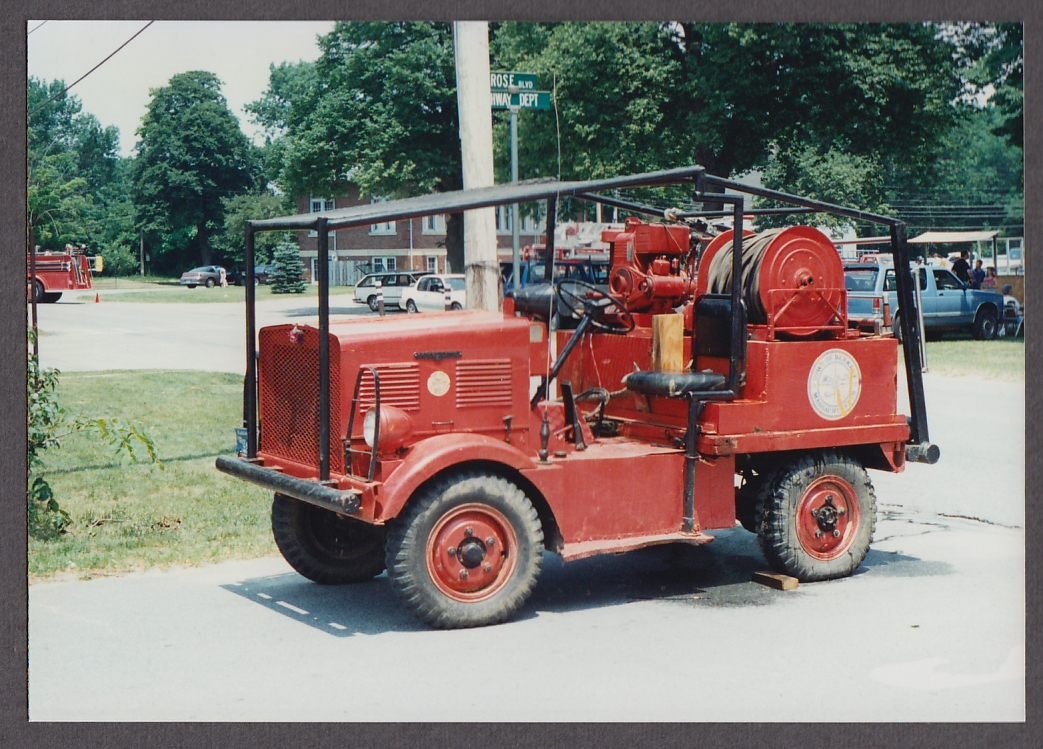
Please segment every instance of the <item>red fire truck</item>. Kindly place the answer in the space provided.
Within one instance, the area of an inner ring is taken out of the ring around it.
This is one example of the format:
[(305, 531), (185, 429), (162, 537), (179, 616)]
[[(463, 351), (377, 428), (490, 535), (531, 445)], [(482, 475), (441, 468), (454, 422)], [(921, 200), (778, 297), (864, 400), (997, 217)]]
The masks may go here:
[(800, 225), (758, 233), (740, 230), (739, 249), (731, 230), (712, 236), (710, 221), (729, 215), (742, 228), (742, 192), (778, 201), (768, 212), (824, 212), (889, 226), (903, 305), (913, 307), (904, 224), (893, 219), (718, 179), (696, 166), (599, 181), (521, 183), (246, 223), (246, 269), (252, 269), (254, 233), (269, 230), (316, 230), (321, 264), (328, 230), (545, 199), (551, 244), (557, 201), (566, 197), (618, 206), (614, 191), (675, 185), (686, 191), (685, 207), (674, 210), (624, 204), (636, 217), (602, 237), (611, 246), (612, 271), (608, 293), (575, 281), (520, 289), (504, 300), (502, 312), (473, 311), (332, 321), (321, 267), (317, 325), (285, 324), (254, 331), (253, 284), (247, 279), (247, 356), (244, 401), (245, 455), (218, 457), (217, 469), (274, 491), (271, 526), (279, 549), (295, 570), (320, 584), (366, 581), (386, 570), (392, 586), (415, 616), (435, 627), (465, 627), (501, 622), (522, 607), (534, 587), (545, 549), (568, 560), (667, 543), (703, 544), (713, 540), (708, 531), (741, 525), (756, 533), (769, 565), (804, 582), (850, 576), (867, 552), (875, 525), (875, 496), (867, 469), (900, 472), (908, 460), (935, 463), (940, 453), (929, 441), (919, 361), (919, 333), (902, 318), (910, 415), (897, 411), (898, 342), (893, 336), (865, 333), (848, 326), (843, 270), (836, 249), (819, 230)]
[[(38, 303), (53, 303), (61, 297), (63, 292), (92, 288), (92, 280), (91, 273), (101, 258), (89, 258), (82, 247), (66, 246), (64, 252), (37, 252), (27, 258), (27, 293), (32, 300)], [(35, 269), (35, 281), (33, 275)]]

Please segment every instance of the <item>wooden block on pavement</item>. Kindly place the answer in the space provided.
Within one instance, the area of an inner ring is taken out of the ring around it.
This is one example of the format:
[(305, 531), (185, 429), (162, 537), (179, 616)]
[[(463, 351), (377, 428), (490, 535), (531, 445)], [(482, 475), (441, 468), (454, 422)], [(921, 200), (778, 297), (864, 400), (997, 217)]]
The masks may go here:
[(797, 578), (777, 573), (759, 572), (752, 573), (752, 581), (758, 583), (763, 584), (778, 590), (792, 590), (798, 588), (798, 582)]

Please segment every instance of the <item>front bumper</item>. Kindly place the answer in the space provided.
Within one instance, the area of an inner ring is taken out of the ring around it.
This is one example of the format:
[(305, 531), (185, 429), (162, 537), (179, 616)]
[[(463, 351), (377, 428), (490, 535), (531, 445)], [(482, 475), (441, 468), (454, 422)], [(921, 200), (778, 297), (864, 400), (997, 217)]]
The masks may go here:
[(340, 490), (312, 480), (303, 479), (288, 475), (263, 467), (243, 458), (222, 455), (217, 457), (215, 465), (218, 470), (240, 479), (280, 494), (342, 514), (354, 514), (360, 509), (362, 493), (356, 489)]

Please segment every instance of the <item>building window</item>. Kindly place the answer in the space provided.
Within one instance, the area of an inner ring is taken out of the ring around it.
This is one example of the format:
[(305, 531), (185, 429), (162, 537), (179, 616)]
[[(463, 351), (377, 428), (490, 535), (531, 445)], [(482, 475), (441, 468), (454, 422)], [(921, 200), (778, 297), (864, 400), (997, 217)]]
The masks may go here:
[(433, 215), (422, 218), (422, 234), (435, 234), (444, 235), (446, 232), (445, 223), (445, 219), (443, 215)]
[(372, 261), (372, 272), (396, 271), (396, 257), (374, 257)]
[[(370, 235), (392, 235), (396, 234), (395, 221), (370, 225)], [(370, 202), (374, 204), (388, 201), (388, 197), (373, 197)]]
[(431, 273), (437, 273), (437, 257), (433, 256), (426, 256), (426, 270)]
[[(311, 213), (315, 213), (332, 210), (335, 208), (334, 200), (331, 199), (311, 197), (309, 212)], [(309, 231), (309, 237), (317, 237), (317, 232), (313, 231)], [(330, 236), (334, 236), (334, 232), (330, 232)]]
[(499, 234), (510, 234), (512, 231), (512, 223), (513, 205), (501, 205), (496, 207), (496, 232)]

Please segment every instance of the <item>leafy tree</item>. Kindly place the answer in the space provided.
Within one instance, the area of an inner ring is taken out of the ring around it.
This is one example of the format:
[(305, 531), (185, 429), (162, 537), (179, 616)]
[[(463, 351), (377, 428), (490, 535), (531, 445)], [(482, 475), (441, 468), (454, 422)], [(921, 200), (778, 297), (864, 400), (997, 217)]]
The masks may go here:
[[(948, 129), (954, 117), (950, 104), (961, 84), (951, 63), (951, 48), (926, 25), (829, 24), (712, 24), (684, 23), (569, 23), (549, 25), (507, 24), (497, 27), (491, 44), (496, 68), (536, 72), (544, 86), (556, 82), (557, 116), (524, 111), (519, 123), (521, 178), (557, 174), (559, 153), (562, 178), (604, 176), (698, 162), (714, 175), (728, 177), (767, 166), (773, 154), (783, 154), (790, 164), (835, 161), (839, 155), (856, 156), (864, 163), (923, 164), (927, 146)], [(497, 131), (500, 154), (506, 154), (506, 126), (501, 123)]]
[(192, 71), (173, 76), (167, 86), (150, 91), (152, 99), (138, 132), (141, 137), (134, 165), (133, 179), (138, 220), (151, 239), (153, 265), (169, 271), (184, 263), (211, 264), (213, 259), (212, 237), (224, 224), (224, 198), (245, 192), (255, 185), (258, 174), (258, 155), (243, 133), (220, 91), (221, 81), (210, 72)]
[(274, 251), (273, 263), (274, 267), (270, 283), (272, 287), (272, 294), (297, 293), (303, 293), (305, 289), (304, 269), (300, 259), (298, 248), (294, 243), (287, 242), (277, 246)]
[[(372, 23), (338, 23), (331, 33), (319, 39), (321, 57), (313, 64), (273, 67), (268, 92), (247, 108), (272, 135), (284, 133), (277, 150), (282, 162), (278, 182), (285, 193), (334, 195), (345, 191), (349, 181), (358, 185), (363, 193), (377, 196), (414, 194), (461, 189), (462, 175), (451, 24), (414, 22)], [(463, 269), (462, 215), (453, 215), (447, 220), (447, 252), (453, 268)]]
[[(246, 194), (233, 196), (223, 199), (224, 209), (224, 218), (223, 231), (214, 238), (214, 247), (228, 263), (238, 266), (244, 264), (245, 232), (245, 221), (278, 217), (294, 211), (288, 196), (277, 196), (268, 191), (261, 194)], [(273, 256), (275, 248), (280, 244), (290, 241), (291, 236), (290, 232), (260, 232), (255, 235), (255, 260), (258, 264), (266, 262)]]

